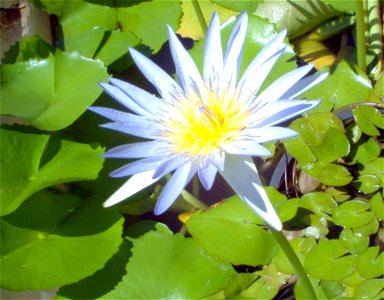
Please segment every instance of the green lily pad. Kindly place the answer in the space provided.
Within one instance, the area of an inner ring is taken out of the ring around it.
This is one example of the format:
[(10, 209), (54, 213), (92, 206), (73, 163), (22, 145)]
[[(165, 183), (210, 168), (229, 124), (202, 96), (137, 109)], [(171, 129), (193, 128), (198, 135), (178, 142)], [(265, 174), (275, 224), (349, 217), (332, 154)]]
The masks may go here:
[(356, 11), (357, 7), (357, 6), (356, 2), (351, 1), (333, 0), (321, 0), (324, 2), (330, 5), (337, 10), (343, 12), (347, 12), (352, 13)]
[(382, 251), (379, 255), (379, 245), (374, 247), (370, 247), (364, 252), (358, 256), (357, 261), (357, 270), (361, 276), (366, 277), (364, 278), (370, 279), (378, 277), (384, 275), (384, 254)]
[(348, 228), (344, 228), (340, 235), (339, 239), (343, 242), (344, 246), (348, 249), (349, 252), (355, 255), (362, 253), (368, 247), (369, 243), (369, 236), (362, 235), (361, 233), (357, 233), (352, 229)]
[(321, 182), (328, 185), (337, 186), (342, 186), (346, 185), (351, 182), (353, 178), (352, 176), (346, 167), (333, 163), (316, 162), (318, 163), (305, 163), (300, 166), (304, 172), (316, 178)]
[(383, 198), (380, 192), (379, 192), (372, 196), (370, 200), (371, 208), (371, 212), (372, 210), (375, 214), (375, 217), (380, 220), (384, 220), (384, 205)]
[(324, 291), (324, 292), (328, 299), (332, 299), (335, 298), (340, 295), (344, 292), (344, 286), (342, 282), (340, 281), (323, 281), (325, 280), (321, 281), (321, 287)]
[(380, 111), (373, 107), (365, 106), (360, 106), (353, 109), (353, 114), (355, 118), (357, 124), (361, 129), (364, 133), (370, 136), (378, 136), (381, 134), (377, 128), (384, 129), (384, 117)]
[(314, 278), (322, 280), (337, 280), (346, 278), (354, 272), (356, 268), (355, 264), (356, 260), (356, 257), (352, 255), (348, 255), (348, 250), (340, 240), (327, 240), (323, 239), (315, 246), (311, 250), (308, 254), (304, 263), (304, 266), (308, 274)]
[(349, 142), (346, 136), (341, 132), (337, 129), (331, 127), (325, 134), (321, 145), (312, 148), (313, 152), (320, 161), (325, 162), (331, 162), (335, 161), (340, 158), (347, 156), (349, 152), (350, 148)]
[(377, 141), (373, 138), (368, 138), (370, 139), (362, 139), (353, 147), (352, 148), (349, 157), (351, 160), (351, 164), (358, 163), (365, 164), (370, 161), (373, 160), (379, 156), (381, 150), (379, 145)]
[(213, 0), (211, 1), (215, 4), (234, 11), (239, 12), (247, 11), (249, 13), (253, 13), (256, 9), (256, 7), (261, 3), (265, 1), (263, 0), (250, 1), (246, 0), (233, 1), (221, 0)]
[[(101, 59), (107, 66), (128, 52), (128, 47), (132, 47), (137, 46), (140, 42), (148, 46), (156, 53), (167, 40), (167, 34), (166, 23), (176, 29), (181, 15), (181, 8), (177, 1), (171, 0), (166, 2), (157, 0), (153, 0), (148, 2), (144, 2), (128, 7), (113, 7), (106, 5), (100, 5), (82, 1), (67, 1), (59, 18), (60, 23), (63, 29), (64, 38), (64, 42), (66, 49), (72, 51), (76, 50), (86, 57), (97, 58)], [(148, 31), (148, 24), (157, 24), (153, 26)]]
[(275, 23), (280, 30), (281, 30), (287, 27), (290, 39), (296, 37), (309, 31), (326, 20), (336, 16), (338, 13), (331, 7), (318, 0), (314, 0), (309, 2), (305, 1), (294, 2), (287, 0), (284, 1), (265, 1), (257, 7), (255, 14), (264, 18), (268, 18), (271, 23)]
[(377, 158), (372, 160), (366, 163), (361, 167), (360, 168), (359, 173), (362, 175), (373, 175), (377, 177), (379, 182), (380, 187), (384, 187), (384, 159), (383, 157), (379, 157)]
[[(301, 262), (303, 263), (308, 253), (316, 244), (316, 239), (311, 236), (305, 238), (301, 237), (293, 239), (289, 241), (293, 249)], [(284, 252), (280, 249), (277, 255), (273, 258), (273, 263), (278, 271), (287, 274), (295, 274), (295, 270), (287, 258)]]
[(356, 199), (354, 200), (346, 201), (336, 208), (333, 213), (333, 221), (337, 224), (341, 226), (349, 227), (351, 228), (360, 227), (370, 222), (374, 217), (374, 213), (370, 211), (366, 211), (370, 208), (370, 204), (363, 201), (363, 200)]
[[(199, 244), (210, 254), (219, 258), (224, 261), (237, 265), (250, 265), (252, 266), (268, 264), (280, 248), (270, 233), (260, 227), (255, 225), (255, 214), (242, 205), (246, 205), (237, 197), (234, 197), (229, 200), (215, 207), (194, 215), (187, 221), (187, 227), (188, 231)], [(245, 215), (240, 212), (245, 210)]]
[[(99, 225), (103, 227), (99, 232), (92, 228), (90, 234), (85, 234), (82, 228), (82, 234), (77, 234), (78, 229), (68, 221), (69, 217), (74, 217), (81, 206), (82, 200), (72, 195), (61, 195), (46, 191), (40, 191), (23, 203), (18, 210), (0, 220), (1, 224), (1, 261), (2, 271), (1, 284), (2, 288), (16, 291), (29, 290), (40, 290), (52, 288), (75, 282), (89, 275), (102, 268), (107, 260), (117, 251), (121, 241), (121, 235), (122, 221), (116, 222), (116, 216), (113, 221), (109, 217), (98, 219)], [(78, 218), (78, 223), (88, 228), (87, 222), (92, 222), (98, 214), (88, 214), (82, 213)], [(98, 209), (102, 211), (101, 217), (109, 214), (100, 205)], [(67, 230), (66, 235), (62, 234), (64, 226)]]
[(325, 237), (329, 232), (328, 226), (328, 222), (325, 218), (317, 216), (318, 215), (309, 214), (311, 215), (307, 215), (302, 218), (302, 223), (310, 225), (304, 229), (305, 234), (307, 237), (311, 236), (316, 238), (317, 240), (321, 237)]
[(384, 279), (380, 278), (382, 279), (373, 279), (362, 282), (356, 289), (353, 296), (359, 299), (364, 299), (362, 298), (371, 299), (383, 299), (384, 295), (383, 287), (384, 285)]
[(357, 177), (353, 182), (353, 185), (360, 191), (364, 193), (372, 193), (378, 190), (381, 186), (380, 179), (374, 175), (368, 174), (364, 175), (362, 175)]
[(371, 235), (377, 233), (379, 229), (379, 224), (378, 220), (374, 217), (371, 221), (366, 224), (362, 226), (353, 228), (356, 233), (368, 236), (369, 235)]
[(367, 75), (357, 67), (345, 61), (343, 61), (330, 68), (330, 75), (320, 83), (303, 94), (303, 95), (309, 99), (322, 99), (321, 105), (314, 110), (319, 111), (329, 111), (333, 109), (337, 109), (354, 103), (366, 102), (370, 101), (369, 98), (373, 95), (373, 91), (371, 83)]
[(58, 141), (56, 152), (49, 153), (47, 146), (49, 146), (49, 136), (45, 135), (25, 134), (14, 131), (0, 129), (1, 141), (0, 145), (1, 149), (1, 215), (5, 215), (10, 213), (16, 209), (22, 202), (35, 192), (50, 186), (67, 182), (87, 180), (95, 179), (102, 166), (103, 160), (100, 156), (103, 152), (103, 148), (99, 147), (93, 149), (89, 145), (66, 141)]
[(101, 62), (92, 60), (84, 57), (75, 52), (70, 53), (57, 50), (55, 55), (50, 54), (47, 59), (31, 59), (13, 64), (0, 66), (1, 78), (2, 99), (0, 109), (2, 114), (7, 114), (19, 117), (28, 123), (42, 130), (57, 130), (65, 128), (74, 122), (97, 98), (101, 93), (101, 88), (97, 87), (97, 82), (106, 80), (108, 76), (105, 68)]
[(273, 299), (278, 292), (280, 287), (287, 282), (290, 276), (282, 273), (277, 270), (274, 265), (267, 265), (263, 270), (256, 272), (260, 276), (256, 279), (254, 283), (245, 290), (232, 298), (236, 299)]
[(108, 293), (98, 299), (198, 299), (208, 296), (217, 292), (223, 288), (235, 273), (231, 265), (208, 255), (193, 239), (184, 237), (180, 234), (171, 234), (158, 231), (151, 231), (140, 237), (132, 240), (133, 246), (131, 250), (132, 254), (126, 266), (126, 274), (114, 289)]
[(332, 213), (337, 206), (337, 204), (333, 197), (323, 192), (314, 192), (312, 193), (307, 193), (301, 197), (299, 202), (299, 206), (307, 209), (313, 212), (317, 215), (324, 218), (329, 221), (333, 218), (331, 218)]
[(13, 64), (13, 63), (26, 61), (30, 59), (37, 58), (47, 58), (51, 53), (53, 49), (50, 45), (41, 38), (37, 36), (25, 36), (20, 39), (17, 43), (13, 45), (4, 53), (4, 57), (2, 61), (3, 64)]

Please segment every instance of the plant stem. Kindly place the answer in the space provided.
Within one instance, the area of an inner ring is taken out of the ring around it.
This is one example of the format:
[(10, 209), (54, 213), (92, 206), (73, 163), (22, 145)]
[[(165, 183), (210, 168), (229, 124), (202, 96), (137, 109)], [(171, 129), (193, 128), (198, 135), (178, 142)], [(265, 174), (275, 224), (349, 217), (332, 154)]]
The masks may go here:
[(357, 55), (357, 63), (360, 69), (362, 69), (365, 73), (366, 69), (366, 55), (365, 34), (365, 19), (364, 0), (355, 0), (357, 5), (356, 14), (356, 23)]
[(192, 3), (198, 20), (204, 34), (205, 35), (207, 31), (208, 28), (202, 11), (198, 0), (192, 0)]
[(272, 228), (268, 226), (274, 237), (279, 244), (281, 248), (290, 262), (296, 273), (303, 289), (307, 299), (317, 299), (314, 289), (304, 269), (304, 268), (289, 242), (285, 236), (281, 231), (277, 231)]

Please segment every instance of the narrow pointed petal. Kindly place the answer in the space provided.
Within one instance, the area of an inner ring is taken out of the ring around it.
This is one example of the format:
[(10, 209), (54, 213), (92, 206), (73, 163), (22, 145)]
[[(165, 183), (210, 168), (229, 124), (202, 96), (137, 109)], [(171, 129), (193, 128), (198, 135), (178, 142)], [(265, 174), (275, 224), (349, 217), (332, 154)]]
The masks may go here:
[(167, 110), (167, 105), (155, 96), (145, 91), (144, 90), (126, 82), (117, 79), (111, 78), (110, 81), (113, 85), (121, 90), (133, 100), (139, 106), (144, 110), (149, 113), (152, 117)]
[(304, 101), (306, 100), (280, 100), (269, 104), (260, 109), (255, 116), (256, 118), (252, 120), (252, 127), (256, 127), (273, 126), (293, 118), (302, 114), (307, 111), (312, 109), (320, 104), (321, 100)]
[(99, 126), (110, 129), (118, 131), (135, 136), (151, 139), (158, 139), (163, 128), (160, 124), (157, 124), (141, 118), (142, 119), (134, 120), (136, 121), (118, 122), (107, 123)]
[(246, 140), (242, 141), (237, 141), (232, 144), (229, 144), (225, 146), (225, 150), (227, 153), (239, 155), (258, 156), (267, 156), (271, 155), (270, 151), (259, 143), (252, 140)]
[(158, 156), (162, 155), (166, 151), (166, 147), (164, 143), (157, 141), (152, 141), (148, 142), (140, 142), (129, 144), (121, 145), (113, 148), (104, 153), (101, 157), (108, 158), (140, 158), (154, 156)]
[(120, 89), (112, 85), (103, 83), (99, 83), (99, 84), (104, 90), (106, 92), (117, 101), (133, 112), (143, 116), (152, 117), (152, 115), (150, 114), (136, 103), (133, 99), (128, 96)]
[(173, 203), (185, 187), (189, 182), (195, 173), (196, 173), (197, 167), (194, 163), (190, 162), (183, 165), (179, 168), (176, 171), (165, 186), (160, 195), (155, 207), (154, 212), (157, 215), (161, 214), (169, 208)]
[(277, 61), (285, 51), (285, 47), (283, 49), (276, 53), (267, 60), (262, 63), (254, 73), (249, 72), (243, 75), (242, 79), (244, 79), (241, 84), (239, 84), (240, 95), (239, 99), (243, 99), (244, 102), (251, 98), (254, 99), (254, 95), (257, 93), (261, 86), (264, 82), (271, 70)]
[(217, 153), (217, 154), (212, 156), (208, 159), (210, 163), (214, 165), (219, 171), (222, 171), (224, 168), (225, 156), (225, 152), (220, 152), (222, 153)]
[(156, 88), (164, 100), (170, 103), (177, 101), (177, 95), (181, 94), (183, 93), (181, 89), (178, 84), (174, 81), (172, 77), (168, 75), (168, 74), (149, 59), (136, 50), (130, 47), (129, 51), (135, 63), (143, 74)]
[(221, 89), (225, 89), (230, 90), (234, 89), (237, 81), (237, 75), (239, 70), (241, 59), (241, 55), (243, 47), (245, 37), (247, 29), (248, 17), (246, 13), (242, 13), (238, 19), (232, 31), (231, 35), (227, 44), (227, 48), (224, 60), (224, 65), (223, 76), (221, 84), (222, 84)]
[(250, 137), (251, 138), (253, 142), (262, 143), (274, 141), (278, 140), (282, 140), (294, 137), (298, 135), (299, 134), (295, 131), (289, 128), (282, 127), (278, 127), (270, 126), (272, 127), (267, 127), (246, 129), (245, 131), (246, 135)]
[(153, 179), (154, 170), (150, 170), (142, 173), (139, 173), (133, 176), (125, 183), (111, 196), (104, 202), (103, 207), (109, 207), (123, 201), (124, 200), (157, 181), (157, 179)]
[(117, 178), (122, 177), (131, 176), (135, 174), (140, 173), (147, 171), (156, 169), (159, 165), (163, 159), (162, 157), (148, 157), (150, 158), (146, 158), (129, 163), (115, 170), (109, 174), (112, 177)]
[(129, 120), (132, 115), (132, 114), (113, 109), (108, 108), (104, 107), (92, 106), (93, 107), (88, 107), (88, 109), (111, 120), (113, 121), (120, 122), (124, 122), (127, 120)]
[(318, 73), (316, 74), (302, 79), (294, 85), (280, 97), (283, 99), (291, 99), (303, 93), (314, 86), (318, 84), (326, 78), (328, 77), (329, 73), (325, 72), (323, 73)]
[(207, 38), (205, 43), (204, 56), (204, 80), (206, 84), (212, 91), (217, 92), (218, 87), (217, 85), (220, 77), (223, 71), (223, 56), (221, 43), (220, 22), (218, 14), (214, 13), (209, 26), (207, 34)]
[(199, 72), (193, 60), (189, 54), (185, 49), (170, 26), (168, 26), (168, 33), (171, 53), (176, 67), (176, 72), (185, 92), (192, 95), (197, 93), (200, 99), (205, 99), (205, 87), (203, 81)]
[[(245, 71), (243, 75), (238, 84), (238, 85), (242, 90), (244, 89), (248, 90), (256, 84), (257, 86), (247, 93), (248, 97), (255, 94), (263, 82), (273, 66), (284, 51), (286, 47), (283, 43), (287, 31), (284, 30), (274, 36), (263, 48), (251, 62)], [(258, 77), (263, 76), (262, 79)], [(271, 61), (272, 57), (274, 59)], [(242, 93), (243, 96), (243, 90)]]
[(160, 178), (168, 174), (187, 162), (187, 158), (183, 156), (175, 156), (163, 161), (158, 167), (155, 172), (154, 175), (155, 178)]
[(206, 190), (210, 190), (214, 182), (217, 172), (217, 168), (213, 165), (209, 163), (204, 166), (200, 166), (198, 169), (198, 176), (203, 186)]
[(250, 157), (242, 157), (230, 155), (227, 155), (224, 170), (221, 174), (228, 183), (246, 204), (270, 226), (279, 231), (282, 229), (282, 225), (263, 187), (255, 166)]
[(258, 107), (261, 107), (267, 103), (275, 101), (282, 98), (280, 97), (287, 91), (303, 77), (314, 67), (311, 65), (306, 65), (287, 73), (280, 77), (267, 87), (264, 91), (260, 93), (256, 100)]

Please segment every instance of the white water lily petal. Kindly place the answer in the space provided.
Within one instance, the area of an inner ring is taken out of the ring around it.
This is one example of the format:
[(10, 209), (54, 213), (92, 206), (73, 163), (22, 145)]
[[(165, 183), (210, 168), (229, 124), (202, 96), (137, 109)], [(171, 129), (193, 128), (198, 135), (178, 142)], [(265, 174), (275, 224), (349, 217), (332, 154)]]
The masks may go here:
[(203, 166), (200, 166), (198, 169), (198, 176), (203, 186), (206, 190), (210, 190), (214, 182), (217, 172), (217, 168), (213, 165), (208, 163)]
[(120, 122), (125, 122), (125, 121), (130, 119), (131, 116), (134, 116), (135, 118), (138, 116), (128, 113), (124, 112), (114, 109), (107, 108), (103, 107), (93, 106), (88, 108), (90, 110), (109, 119), (113, 121)]
[(200, 99), (205, 100), (206, 96), (204, 83), (198, 70), (193, 60), (189, 54), (185, 49), (170, 26), (168, 26), (168, 30), (169, 42), (171, 52), (176, 69), (176, 72), (184, 90), (188, 94), (192, 95), (195, 93), (197, 93)]
[(111, 78), (110, 81), (114, 86), (120, 89), (134, 101), (139, 106), (147, 112), (148, 112), (151, 117), (158, 117), (158, 115), (166, 110), (166, 106), (165, 103), (155, 96), (147, 92), (142, 89), (121, 80)]
[(252, 127), (256, 127), (273, 126), (295, 117), (302, 114), (307, 111), (312, 109), (320, 104), (319, 100), (306, 101), (304, 100), (279, 100), (279, 101), (266, 105), (258, 111), (258, 115), (257, 113), (252, 120)]
[(110, 176), (115, 178), (131, 176), (135, 174), (140, 173), (147, 171), (156, 169), (162, 161), (164, 159), (161, 157), (149, 157), (147, 158), (146, 158), (129, 163), (115, 170), (109, 174)]
[(160, 124), (156, 124), (152, 122), (146, 120), (142, 118), (133, 121), (123, 122), (117, 122), (107, 123), (99, 126), (107, 128), (121, 132), (135, 136), (151, 139), (155, 139), (159, 137), (161, 132), (163, 128)]
[(309, 89), (323, 81), (330, 74), (326, 72), (322, 72), (324, 73), (318, 73), (314, 75), (312, 75), (302, 79), (294, 85), (281, 96), (282, 99), (291, 99), (303, 93)]
[(246, 129), (246, 133), (251, 137), (253, 142), (261, 143), (287, 139), (297, 136), (298, 134), (297, 132), (289, 128), (272, 126), (270, 127), (252, 128)]
[(227, 153), (239, 155), (258, 156), (267, 156), (271, 155), (270, 151), (259, 143), (251, 140), (241, 140), (243, 141), (238, 141), (231, 144), (226, 145), (224, 149)]
[(295, 84), (313, 68), (310, 64), (305, 66), (301, 67), (290, 72), (280, 77), (276, 80), (263, 91), (259, 95), (256, 100), (258, 107), (261, 107), (267, 103), (270, 103), (277, 100), (281, 98), (281, 96)]
[(148, 142), (140, 142), (129, 144), (122, 145), (112, 148), (103, 154), (102, 157), (107, 158), (142, 158), (152, 156), (158, 156), (162, 154), (165, 149), (165, 144), (161, 142), (157, 141), (152, 141)]
[(183, 156), (175, 156), (168, 159), (166, 159), (158, 166), (154, 175), (155, 178), (160, 178), (168, 174), (187, 162), (188, 158)]
[(153, 179), (154, 170), (150, 170), (145, 172), (136, 174), (129, 179), (113, 194), (104, 202), (103, 207), (109, 207), (116, 204), (121, 202), (133, 195), (152, 184), (159, 179)]
[(195, 173), (197, 168), (195, 163), (189, 162), (178, 168), (165, 186), (160, 195), (155, 207), (154, 212), (157, 215), (161, 214), (170, 207), (179, 195), (189, 182)]
[(177, 101), (177, 96), (183, 93), (183, 92), (178, 84), (174, 81), (172, 77), (170, 76), (164, 71), (149, 59), (136, 50), (131, 47), (129, 50), (133, 60), (143, 74), (156, 88), (164, 100), (170, 103)]
[(103, 83), (99, 83), (99, 84), (104, 90), (106, 92), (121, 104), (123, 105), (131, 111), (143, 116), (151, 117), (152, 115), (148, 113), (148, 112), (138, 105), (137, 105), (133, 99), (128, 96), (120, 89), (112, 85)]
[(232, 91), (236, 85), (238, 72), (240, 67), (241, 57), (245, 36), (247, 29), (248, 17), (246, 13), (242, 13), (238, 19), (231, 33), (229, 40), (228, 40), (226, 53), (224, 59), (224, 66), (222, 80), (220, 88), (222, 92), (227, 90)]
[[(241, 92), (240, 97), (243, 101), (247, 101), (250, 99), (254, 99), (254, 95), (256, 94), (263, 83), (267, 77), (269, 73), (277, 61), (281, 56), (285, 50), (284, 48), (269, 58), (261, 64), (254, 74), (248, 73), (247, 75), (243, 75), (243, 79), (245, 76), (245, 82), (244, 80), (241, 86), (239, 83), (239, 88)], [(258, 100), (256, 97), (256, 101), (255, 105), (258, 105)]]
[(223, 71), (223, 56), (221, 43), (220, 22), (219, 18), (217, 13), (214, 13), (209, 26), (207, 33), (207, 37), (205, 45), (204, 54), (204, 80), (210, 90), (217, 92), (218, 88), (218, 81)]
[(265, 191), (255, 166), (251, 158), (231, 155), (227, 155), (224, 170), (221, 174), (228, 183), (236, 192), (240, 197), (255, 213), (261, 217), (261, 219), (276, 230), (280, 231), (282, 229), (282, 225), (274, 209), (271, 204)]

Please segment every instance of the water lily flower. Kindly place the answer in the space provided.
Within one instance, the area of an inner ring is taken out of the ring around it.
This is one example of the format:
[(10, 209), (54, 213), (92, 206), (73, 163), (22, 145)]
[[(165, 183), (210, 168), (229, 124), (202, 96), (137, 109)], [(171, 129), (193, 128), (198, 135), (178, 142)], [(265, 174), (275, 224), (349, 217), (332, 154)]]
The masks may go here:
[(154, 209), (154, 214), (161, 214), (170, 207), (196, 173), (204, 188), (208, 190), (212, 187), (216, 174), (220, 174), (248, 206), (268, 224), (277, 230), (281, 230), (282, 225), (264, 190), (256, 168), (251, 157), (271, 155), (262, 143), (295, 137), (297, 133), (291, 129), (277, 126), (280, 123), (295, 117), (317, 106), (320, 100), (296, 100), (295, 97), (324, 79), (325, 74), (304, 77), (313, 67), (309, 65), (301, 67), (285, 74), (259, 93), (260, 87), (276, 62), (287, 47), (283, 42), (286, 34), (285, 30), (275, 35), (255, 57), (246, 69), (242, 76), (238, 79), (242, 50), (247, 30), (248, 18), (246, 13), (242, 13), (235, 24), (227, 44), (225, 56), (222, 49), (219, 17), (215, 12), (208, 28), (204, 52), (203, 76), (202, 77), (192, 58), (182, 45), (172, 29), (168, 27), (170, 49), (175, 65), (179, 83), (149, 59), (134, 49), (129, 49), (131, 56), (142, 73), (156, 88), (160, 98), (128, 83), (111, 77), (109, 84), (100, 83), (101, 87), (111, 96), (131, 112), (124, 112), (113, 109), (93, 106), (89, 109), (113, 121), (101, 126), (149, 140), (119, 146), (111, 149), (104, 154), (104, 158), (116, 158), (139, 159), (123, 166), (109, 174), (113, 177), (131, 176), (126, 183), (113, 194), (103, 205), (107, 207), (122, 201), (168, 174), (173, 173), (160, 195)]

